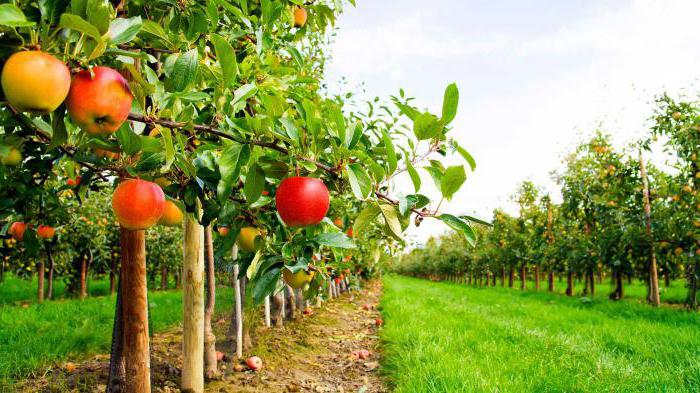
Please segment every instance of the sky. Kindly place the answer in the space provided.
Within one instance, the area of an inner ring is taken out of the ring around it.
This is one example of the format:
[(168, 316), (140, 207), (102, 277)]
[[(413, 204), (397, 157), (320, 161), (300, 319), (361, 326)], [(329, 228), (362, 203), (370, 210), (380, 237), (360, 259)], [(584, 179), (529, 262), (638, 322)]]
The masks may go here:
[[(532, 180), (556, 199), (560, 196), (550, 173), (562, 167), (563, 156), (598, 127), (610, 133), (616, 145), (622, 147), (646, 135), (654, 96), (663, 92), (695, 98), (700, 70), (700, 31), (697, 27), (700, 4), (699, 0), (571, 0), (567, 1), (521, 0), (357, 0), (357, 8), (348, 6), (338, 21), (326, 78), (330, 87), (358, 89), (367, 97), (388, 97), (403, 88), (418, 107), (440, 114), (444, 87), (455, 81), (460, 91), (459, 109), (451, 133), (477, 160), (477, 169), (468, 175), (462, 190), (444, 207), (445, 211), (489, 218), (496, 207), (516, 212), (510, 197), (522, 180)], [(443, 223), (425, 221), (421, 227), (409, 230), (409, 238), (419, 242), (446, 231)], [(401, 178), (394, 186), (394, 194), (413, 192), (408, 178)], [(424, 189), (420, 191), (434, 197), (438, 195), (427, 174), (422, 170)]]

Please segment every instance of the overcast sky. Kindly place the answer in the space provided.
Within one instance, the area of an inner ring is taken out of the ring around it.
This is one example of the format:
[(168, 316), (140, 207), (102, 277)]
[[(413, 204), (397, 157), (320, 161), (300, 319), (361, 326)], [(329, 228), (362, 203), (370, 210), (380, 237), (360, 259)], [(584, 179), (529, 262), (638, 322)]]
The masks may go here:
[[(357, 8), (348, 7), (340, 18), (327, 79), (331, 87), (345, 76), (349, 87), (362, 85), (368, 96), (388, 97), (401, 87), (416, 100), (417, 105), (439, 114), (445, 85), (454, 81), (460, 89), (459, 109), (452, 133), (477, 161), (477, 170), (470, 174), (464, 188), (447, 206), (447, 210), (457, 213), (473, 213), (489, 219), (493, 209), (500, 206), (513, 210), (510, 197), (519, 182), (529, 178), (557, 196), (557, 188), (551, 179), (551, 171), (560, 168), (563, 155), (599, 125), (613, 135), (617, 145), (622, 146), (644, 135), (654, 96), (664, 91), (696, 97), (697, 78), (700, 74), (700, 1), (646, 0), (569, 0), (565, 1), (481, 0), (357, 0)], [(422, 239), (445, 231), (439, 223), (411, 230), (411, 237)], [(405, 180), (397, 184), (395, 193), (410, 193), (412, 189)], [(423, 172), (424, 184), (429, 187), (433, 183)], [(425, 192), (434, 195), (434, 190), (427, 186)]]

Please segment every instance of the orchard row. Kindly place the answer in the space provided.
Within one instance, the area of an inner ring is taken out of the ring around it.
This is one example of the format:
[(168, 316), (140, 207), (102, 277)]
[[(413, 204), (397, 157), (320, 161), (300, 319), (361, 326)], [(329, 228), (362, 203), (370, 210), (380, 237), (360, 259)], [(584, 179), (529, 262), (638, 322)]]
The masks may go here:
[[(415, 250), (394, 267), (400, 272), (423, 276), (468, 276), (469, 281), (496, 285), (497, 280), (512, 287), (517, 274), (524, 290), (527, 277), (532, 277), (536, 290), (546, 285), (549, 290), (554, 290), (555, 276), (566, 277), (566, 293), (572, 296), (575, 279), (581, 278), (585, 284), (583, 294), (595, 295), (597, 277), (609, 276), (615, 284), (610, 299), (617, 300), (623, 298), (625, 282), (634, 278), (646, 282), (649, 302), (656, 305), (662, 300), (659, 294), (659, 277), (663, 277), (666, 283), (676, 279), (686, 280), (688, 291), (687, 304), (690, 309), (698, 309), (698, 281), (700, 277), (700, 187), (700, 102), (674, 101), (666, 95), (657, 99), (648, 137), (623, 150), (617, 150), (611, 145), (610, 136), (600, 132), (578, 146), (564, 161), (565, 166), (553, 176), (561, 187), (562, 203), (554, 203), (551, 197), (530, 181), (523, 182), (511, 199), (518, 205), (518, 215), (512, 215), (500, 209), (494, 212), (492, 223), (478, 227), (479, 241), (475, 249), (464, 248), (460, 239), (451, 236), (431, 240), (424, 249)], [(658, 166), (645, 162), (644, 154), (655, 150), (657, 158), (667, 156)]]

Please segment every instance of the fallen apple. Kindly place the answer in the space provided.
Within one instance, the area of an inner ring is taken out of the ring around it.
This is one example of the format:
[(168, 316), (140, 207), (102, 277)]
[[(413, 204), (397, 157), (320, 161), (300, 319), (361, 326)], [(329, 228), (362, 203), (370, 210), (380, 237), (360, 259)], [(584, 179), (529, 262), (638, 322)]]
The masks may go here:
[(263, 367), (263, 363), (260, 357), (256, 356), (252, 356), (247, 359), (246, 362), (247, 367), (253, 371), (257, 371), (261, 369)]

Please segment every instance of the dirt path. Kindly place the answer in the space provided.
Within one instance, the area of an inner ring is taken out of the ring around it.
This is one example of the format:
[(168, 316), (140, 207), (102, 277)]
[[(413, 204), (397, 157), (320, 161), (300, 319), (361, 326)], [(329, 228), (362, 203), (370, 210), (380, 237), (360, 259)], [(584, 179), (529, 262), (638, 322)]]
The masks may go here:
[[(214, 393), (239, 392), (383, 392), (387, 391), (379, 372), (380, 356), (377, 351), (378, 340), (375, 319), (380, 316), (376, 308), (381, 291), (379, 282), (370, 284), (359, 293), (345, 294), (319, 308), (314, 308), (314, 314), (309, 316), (299, 316), (294, 320), (286, 322), (283, 328), (257, 328), (254, 337), (254, 345), (247, 355), (256, 355), (262, 358), (265, 367), (259, 372), (245, 371), (237, 372), (233, 369), (243, 361), (231, 359), (232, 347), (230, 342), (225, 339), (229, 324), (228, 316), (224, 316), (216, 321), (214, 328), (218, 339), (217, 349), (227, 355), (219, 365), (223, 374), (220, 380), (207, 382), (205, 391)], [(61, 364), (47, 371), (42, 377), (24, 382), (17, 391), (26, 392), (105, 392), (109, 355), (99, 355), (86, 362), (75, 365), (75, 369), (71, 371), (72, 365)], [(181, 329), (177, 328), (152, 338), (152, 376), (154, 392), (179, 392), (179, 379), (181, 362)], [(367, 350), (371, 353), (367, 359), (359, 359), (353, 351)], [(371, 305), (373, 309), (365, 310), (366, 305)]]

